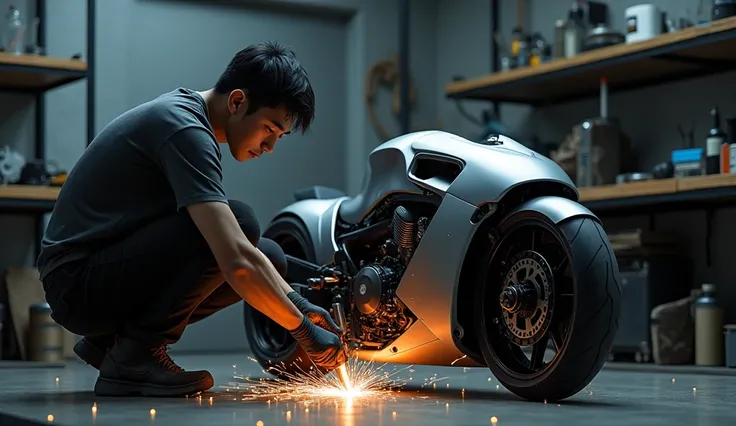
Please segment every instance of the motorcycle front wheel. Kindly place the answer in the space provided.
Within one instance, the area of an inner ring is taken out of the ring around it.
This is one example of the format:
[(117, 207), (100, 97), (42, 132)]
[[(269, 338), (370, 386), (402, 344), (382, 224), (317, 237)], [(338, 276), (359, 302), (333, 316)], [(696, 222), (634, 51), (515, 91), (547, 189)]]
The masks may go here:
[(586, 387), (598, 374), (607, 358), (618, 328), (621, 292), (618, 265), (608, 238), (599, 221), (589, 217), (579, 217), (555, 224), (542, 214), (526, 212), (522, 215), (508, 218), (499, 226), (496, 239), (479, 271), (475, 312), (479, 346), (485, 361), (494, 375), (505, 387), (518, 396), (531, 401), (557, 401), (571, 397)]

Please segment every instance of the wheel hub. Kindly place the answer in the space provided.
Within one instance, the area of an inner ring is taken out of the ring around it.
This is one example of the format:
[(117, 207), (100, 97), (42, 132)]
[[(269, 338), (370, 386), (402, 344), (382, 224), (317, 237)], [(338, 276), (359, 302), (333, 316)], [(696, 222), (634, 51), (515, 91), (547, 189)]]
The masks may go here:
[(511, 265), (505, 274), (499, 298), (503, 328), (507, 336), (516, 344), (522, 346), (534, 345), (546, 332), (550, 323), (554, 299), (553, 294), (554, 290), (553, 273), (547, 262), (539, 253), (528, 250), (519, 253), (511, 259)]
[(510, 312), (528, 311), (534, 308), (537, 303), (538, 293), (537, 288), (533, 282), (527, 281), (521, 284), (512, 284), (508, 286), (501, 292), (500, 299), (501, 306), (505, 311)]

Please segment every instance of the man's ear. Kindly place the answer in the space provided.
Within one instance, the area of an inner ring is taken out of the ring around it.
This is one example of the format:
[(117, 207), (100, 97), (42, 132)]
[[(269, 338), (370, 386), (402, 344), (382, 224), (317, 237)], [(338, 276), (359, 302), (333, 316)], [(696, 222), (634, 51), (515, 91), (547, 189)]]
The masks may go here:
[(228, 97), (228, 109), (231, 114), (236, 114), (238, 111), (247, 110), (248, 106), (248, 102), (246, 93), (243, 90), (238, 89), (231, 91)]

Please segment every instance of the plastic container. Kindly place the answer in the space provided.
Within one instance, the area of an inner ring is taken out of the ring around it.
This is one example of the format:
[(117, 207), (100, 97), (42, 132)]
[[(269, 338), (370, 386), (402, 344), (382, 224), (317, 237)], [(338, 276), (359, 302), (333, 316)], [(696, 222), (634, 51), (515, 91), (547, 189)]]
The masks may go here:
[(724, 337), (723, 333), (724, 327), (724, 314), (723, 310), (719, 305), (716, 298), (715, 284), (702, 284), (702, 295), (694, 302), (695, 324), (695, 364), (702, 366), (724, 366)]

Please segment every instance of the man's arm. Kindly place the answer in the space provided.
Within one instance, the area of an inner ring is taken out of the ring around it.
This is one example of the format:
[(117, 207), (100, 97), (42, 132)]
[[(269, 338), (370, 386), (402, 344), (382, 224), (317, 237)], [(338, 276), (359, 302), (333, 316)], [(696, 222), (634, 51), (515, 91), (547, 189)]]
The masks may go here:
[(246, 238), (229, 206), (220, 202), (204, 202), (187, 205), (187, 210), (210, 247), (225, 278), (235, 291), (249, 304), (278, 323), (287, 330), (294, 330), (301, 324), (303, 315), (285, 294), (292, 289), (280, 276), (269, 260)]
[(271, 318), (290, 332), (294, 338), (316, 364), (324, 369), (331, 370), (345, 363), (347, 355), (338, 336), (334, 333), (316, 325), (306, 316), (302, 314), (286, 295), (283, 288), (286, 284), (270, 262), (244, 235), (229, 206), (221, 202), (214, 201), (191, 204), (187, 206), (190, 215), (209, 245), (226, 279), (235, 291), (252, 306)]
[(161, 170), (167, 178), (174, 192), (178, 210), (186, 208), (199, 230), (205, 238), (229, 284), (248, 303), (287, 329), (292, 330), (299, 326), (302, 314), (286, 296), (282, 288), (282, 279), (264, 255), (247, 240), (228, 204), (222, 181), (222, 172), (217, 144), (210, 132), (200, 127), (187, 127), (175, 133), (158, 148), (157, 155)]
[(287, 294), (291, 289), (281, 277), (268, 259), (246, 238), (229, 206), (222, 183), (222, 173), (219, 148), (212, 134), (208, 130), (196, 127), (190, 127), (179, 131), (163, 142), (157, 150), (157, 160), (161, 170), (169, 182), (175, 195), (178, 210), (186, 209), (210, 248), (227, 282), (246, 302), (288, 330), (317, 365), (328, 370), (333, 369), (345, 362), (346, 355), (339, 337), (334, 333), (314, 324), (310, 319), (315, 312), (303, 314)]

